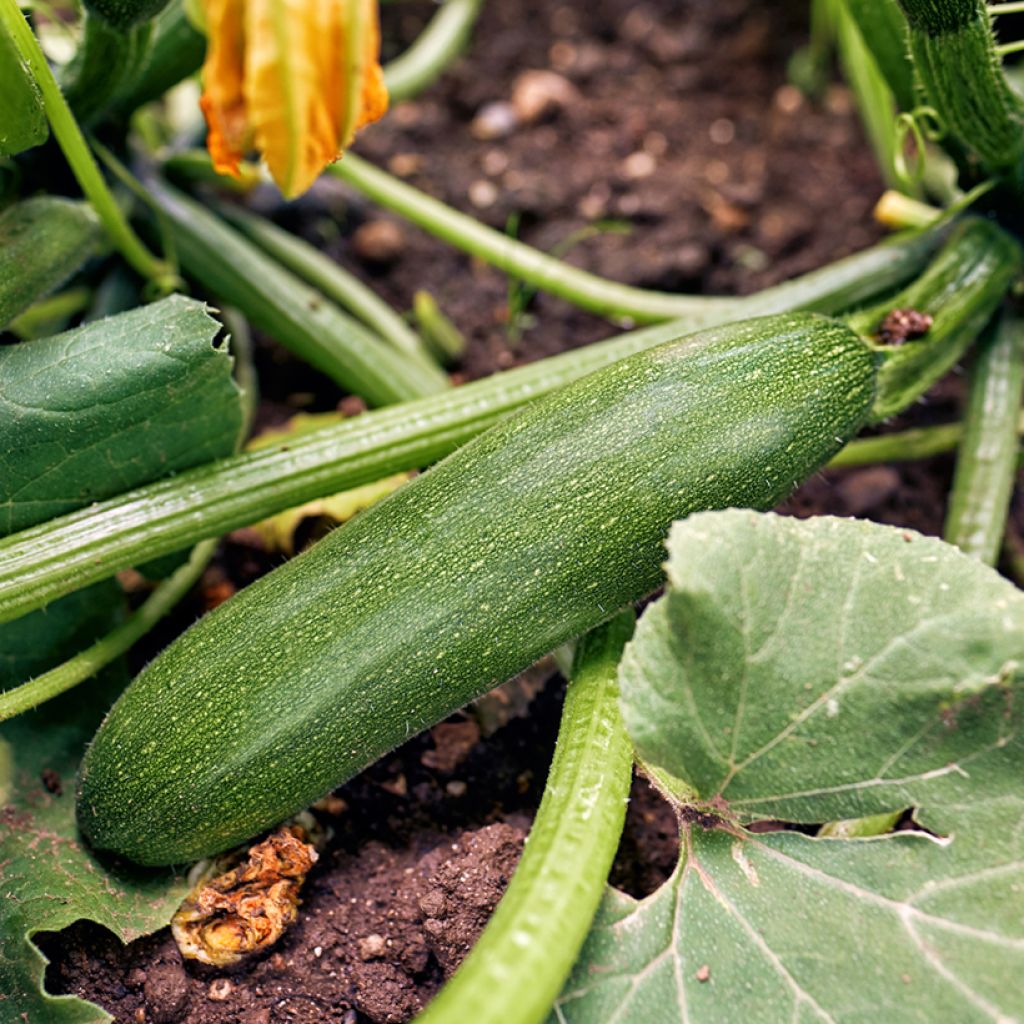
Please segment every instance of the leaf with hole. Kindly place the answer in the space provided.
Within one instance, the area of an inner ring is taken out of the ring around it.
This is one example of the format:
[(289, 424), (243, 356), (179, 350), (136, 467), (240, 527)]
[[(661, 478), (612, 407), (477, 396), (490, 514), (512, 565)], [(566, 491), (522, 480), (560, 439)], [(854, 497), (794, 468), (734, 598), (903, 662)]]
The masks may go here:
[[(643, 901), (610, 891), (579, 962), (556, 1007), (555, 1020), (598, 1024), (614, 1021), (928, 1021), (934, 1024), (1021, 1020), (1024, 993), (1024, 800), (1019, 784), (1024, 758), (1020, 705), (1024, 660), (1024, 596), (996, 573), (938, 541), (899, 529), (830, 518), (802, 521), (732, 511), (697, 515), (672, 528), (667, 594), (649, 607), (624, 658), (620, 677), (624, 715), (639, 755), (680, 812), (681, 860), (669, 882)], [(912, 807), (917, 828), (867, 839), (819, 839), (792, 829), (766, 832), (749, 828), (755, 821), (812, 823)]]

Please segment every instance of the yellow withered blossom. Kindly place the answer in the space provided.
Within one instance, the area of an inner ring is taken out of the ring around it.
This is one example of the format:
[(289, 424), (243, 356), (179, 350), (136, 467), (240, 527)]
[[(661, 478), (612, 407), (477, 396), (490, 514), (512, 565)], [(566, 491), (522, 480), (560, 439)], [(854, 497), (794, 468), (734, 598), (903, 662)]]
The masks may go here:
[(239, 163), (251, 148), (261, 152), (275, 182), (287, 198), (306, 191), (325, 166), (338, 158), (359, 128), (380, 118), (387, 108), (387, 94), (379, 61), (380, 38), (377, 0), (204, 0), (209, 45), (203, 70), (202, 108), (209, 126), (208, 146), (217, 171), (238, 176)]

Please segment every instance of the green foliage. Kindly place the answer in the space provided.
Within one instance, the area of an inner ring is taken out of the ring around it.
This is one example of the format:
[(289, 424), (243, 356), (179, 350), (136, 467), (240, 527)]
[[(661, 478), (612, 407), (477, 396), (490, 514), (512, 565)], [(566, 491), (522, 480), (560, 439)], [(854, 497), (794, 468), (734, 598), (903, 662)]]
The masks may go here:
[(0, 119), (0, 157), (11, 156), (46, 142), (49, 131), (40, 91), (30, 74), (12, 38), (4, 24), (0, 20), (0, 94), (3, 98), (3, 115)]
[[(715, 1022), (729, 1020), (926, 1020), (948, 1024), (1012, 1019), (1024, 1001), (1024, 836), (1014, 826), (1024, 809), (1019, 782), (1024, 761), (1020, 693), (1024, 677), (1024, 595), (992, 571), (945, 544), (905, 530), (830, 518), (801, 521), (732, 510), (694, 516), (672, 528), (667, 593), (646, 611), (620, 668), (624, 718), (639, 752), (680, 812), (683, 854), (667, 885), (642, 902), (611, 892), (557, 1008), (557, 1020), (595, 1024), (618, 1020)], [(812, 839), (791, 830), (757, 835), (742, 826), (756, 819), (817, 822), (910, 807), (924, 829), (869, 839)]]
[[(235, 449), (242, 410), (225, 349), (211, 345), (216, 326), (199, 302), (176, 297), (54, 337), (0, 349), (0, 531), (31, 525), (53, 514)], [(111, 1019), (101, 1010), (74, 997), (50, 997), (42, 988), (45, 961), (31, 940), (36, 932), (58, 930), (83, 917), (103, 924), (125, 941), (164, 925), (187, 889), (183, 879), (166, 872), (145, 874), (116, 868), (97, 859), (79, 840), (74, 821), (74, 778), (85, 743), (126, 678), (116, 665), (80, 691), (3, 724), (0, 732), (0, 888), (5, 896), (0, 902), (0, 987), (3, 1018), (34, 1024), (90, 1024)], [(121, 610), (120, 587), (111, 580), (66, 596), (45, 609), (0, 626), (0, 687), (12, 686), (70, 657), (108, 631)]]
[(0, 349), (0, 534), (9, 533), (178, 470), (230, 453), (238, 442), (242, 421), (237, 389), (231, 379), (231, 359), (224, 348), (211, 345), (217, 326), (200, 303), (180, 297), (171, 298), (58, 335)]
[(125, 30), (157, 16), (167, 4), (169, 0), (83, 0), (84, 7), (91, 13), (98, 16), (116, 29)]
[[(78, 839), (74, 823), (74, 778), (81, 752), (95, 724), (124, 678), (116, 671), (36, 712), (31, 712), (0, 727), (0, 802), (5, 808), (0, 820), (0, 929), (0, 986), (2, 1019), (21, 1024), (95, 1024), (112, 1019), (97, 1007), (71, 996), (52, 997), (43, 991), (45, 960), (31, 940), (37, 932), (58, 930), (84, 918), (103, 924), (125, 942), (165, 925), (188, 889), (185, 879), (166, 871), (145, 873), (114, 867), (97, 859)], [(51, 792), (59, 779), (60, 793)]]
[(99, 222), (89, 204), (55, 197), (40, 196), (15, 203), (0, 214), (0, 329), (72, 275), (99, 248), (100, 232)]

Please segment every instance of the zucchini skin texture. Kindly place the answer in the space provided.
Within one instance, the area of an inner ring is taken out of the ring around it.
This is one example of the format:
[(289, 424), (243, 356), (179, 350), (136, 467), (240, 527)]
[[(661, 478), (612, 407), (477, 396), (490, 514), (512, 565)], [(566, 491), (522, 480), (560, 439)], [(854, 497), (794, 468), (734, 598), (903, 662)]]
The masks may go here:
[(659, 586), (666, 534), (672, 521), (700, 509), (772, 506), (823, 464), (868, 421), (879, 357), (849, 325), (817, 314), (784, 314), (713, 329), (634, 355), (554, 393), (501, 422), (310, 549), (247, 588), (193, 626), (144, 669), (111, 710), (84, 758), (79, 780), (78, 819), (92, 845), (150, 865), (188, 862), (228, 848), (295, 813), (410, 737)]

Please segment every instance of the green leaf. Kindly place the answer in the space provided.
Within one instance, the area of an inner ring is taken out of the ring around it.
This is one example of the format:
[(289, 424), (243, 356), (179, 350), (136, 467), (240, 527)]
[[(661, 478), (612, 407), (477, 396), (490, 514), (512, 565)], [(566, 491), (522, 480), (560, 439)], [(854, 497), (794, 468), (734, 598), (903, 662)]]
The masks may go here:
[[(0, 349), (0, 533), (37, 523), (47, 517), (235, 450), (241, 427), (242, 407), (226, 350), (211, 345), (217, 326), (199, 302), (173, 298), (51, 338)], [(0, 1019), (36, 1024), (80, 1024), (111, 1019), (97, 1007), (73, 997), (52, 997), (43, 990), (45, 960), (31, 941), (36, 932), (60, 929), (83, 917), (102, 924), (126, 941), (165, 925), (187, 889), (184, 879), (167, 872), (140, 872), (99, 861), (79, 841), (74, 817), (74, 779), (84, 746), (126, 678), (117, 665), (79, 690), (0, 726), (0, 996)], [(63, 597), (46, 608), (0, 626), (0, 687), (14, 684), (69, 657), (107, 631), (121, 608), (121, 590), (113, 579)], [(52, 792), (54, 774), (61, 779), (61, 793)]]
[(174, 295), (160, 302), (57, 335), (0, 349), (0, 536), (164, 476), (234, 451), (242, 426), (242, 414), (226, 348), (211, 344), (218, 327), (201, 303)]
[[(74, 777), (83, 747), (123, 679), (106, 675), (55, 702), (4, 724), (0, 735), (0, 845), (0, 1019), (23, 1024), (88, 1024), (112, 1019), (94, 1005), (70, 996), (53, 997), (42, 990), (46, 960), (31, 941), (36, 932), (58, 930), (84, 918), (99, 922), (126, 942), (165, 925), (189, 888), (184, 878), (167, 872), (145, 872), (114, 867), (98, 861), (77, 837), (74, 819)], [(44, 781), (44, 770), (51, 789), (59, 777), (61, 793), (51, 792)], [(97, 708), (97, 714), (82, 714), (85, 708)]]
[(0, 329), (66, 280), (90, 257), (97, 251), (101, 233), (99, 221), (88, 203), (49, 196), (41, 196), (16, 203), (0, 214)]
[(3, 98), (3, 116), (0, 120), (0, 157), (13, 156), (27, 149), (40, 145), (47, 139), (49, 130), (40, 92), (6, 27), (0, 21), (0, 94)]
[[(1024, 596), (998, 575), (949, 546), (907, 531), (833, 518), (802, 521), (732, 511), (697, 515), (673, 528), (670, 538), (669, 591), (647, 609), (620, 669), (624, 715), (641, 757), (679, 808), (682, 838), (680, 863), (668, 883), (641, 902), (611, 890), (552, 1019), (585, 1024), (628, 1022), (926, 1021), (930, 1024), (1019, 1021), (1024, 999), (1024, 850), (1020, 692), (1024, 674)], [(753, 817), (815, 822), (911, 806), (927, 829), (867, 839), (816, 839), (790, 830), (758, 835), (742, 826)]]
[(904, 530), (827, 517), (805, 521), (733, 511), (698, 515), (672, 527), (668, 567), (669, 593), (646, 612), (623, 662), (624, 715), (641, 758), (683, 780), (707, 800), (724, 798), (736, 819), (779, 818), (800, 823), (859, 817), (915, 804), (936, 780), (956, 789), (968, 768), (976, 784), (976, 761), (1002, 749), (1015, 736), (1019, 718), (1009, 702), (1024, 673), (1024, 595), (996, 573), (943, 542)]

